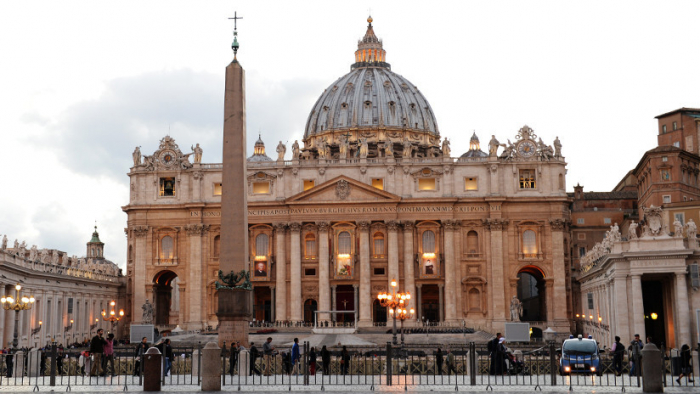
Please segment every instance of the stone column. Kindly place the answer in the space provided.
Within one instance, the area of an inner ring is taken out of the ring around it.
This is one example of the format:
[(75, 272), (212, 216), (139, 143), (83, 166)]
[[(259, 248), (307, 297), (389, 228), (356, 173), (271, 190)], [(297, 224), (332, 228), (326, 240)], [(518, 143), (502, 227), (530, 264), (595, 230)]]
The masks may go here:
[(291, 237), (290, 260), (290, 319), (293, 321), (301, 321), (303, 318), (303, 307), (301, 281), (301, 243), (300, 239), (301, 227), (301, 223), (295, 222), (289, 224)]
[[(330, 310), (337, 310), (337, 301), (336, 296), (337, 286), (335, 285), (331, 285), (331, 305)], [(337, 321), (337, 314), (332, 314), (331, 316), (331, 320), (335, 322)]]
[(686, 277), (686, 272), (675, 273), (676, 291), (676, 306), (675, 310), (679, 312), (676, 313), (677, 319), (677, 340), (678, 347), (683, 344), (691, 344), (691, 336), (690, 331), (691, 327), (690, 318), (690, 313), (685, 313), (682, 311), (690, 311), (690, 303), (689, 305)]
[[(276, 239), (276, 246), (275, 250), (276, 258), (275, 262), (276, 264), (276, 277), (274, 307), (275, 320), (283, 321), (287, 320), (287, 307), (286, 303), (287, 299), (286, 280), (286, 244), (285, 240), (286, 228), (287, 227), (286, 223), (276, 223), (274, 224)], [(292, 242), (292, 255), (294, 248)]]
[(632, 319), (631, 320), (635, 332), (632, 334), (639, 334), (641, 338), (646, 338), (644, 319), (644, 309), (642, 295), (641, 275), (637, 274), (633, 274), (631, 277), (632, 283), (632, 297), (633, 309), (631, 315)]
[(132, 317), (134, 323), (142, 323), (141, 307), (144, 305), (147, 298), (146, 289), (146, 267), (149, 265), (147, 247), (147, 235), (149, 231), (147, 226), (133, 226), (131, 232), (135, 239), (134, 262), (134, 285), (133, 304), (132, 309), (134, 313)]
[(271, 296), (271, 306), (272, 304), (271, 311), (271, 322), (274, 322), (273, 323), (277, 321), (276, 311), (277, 307), (277, 303), (276, 286), (270, 286)]
[(386, 222), (388, 234), (388, 289), (391, 289), (391, 281), (396, 279), (399, 290), (402, 291), (400, 283), (399, 269), (398, 265), (399, 261), (398, 254), (398, 237), (397, 233), (399, 225), (397, 221), (390, 220)]
[(421, 284), (417, 284), (416, 287), (416, 308), (417, 320), (421, 322), (423, 321), (422, 304), (422, 298), (421, 294), (422, 286)]
[(553, 283), (552, 294), (547, 294), (548, 301), (553, 303), (553, 316), (548, 316), (548, 321), (553, 322), (554, 328), (557, 332), (563, 332), (570, 328), (567, 311), (566, 282), (566, 269), (564, 251), (564, 232), (566, 228), (566, 221), (563, 219), (551, 219), (550, 223), (552, 238), (552, 271)]
[[(330, 310), (330, 291), (329, 286), (330, 282), (329, 263), (329, 244), (328, 239), (329, 227), (330, 227), (328, 222), (317, 222), (318, 230), (319, 271), (319, 299), (318, 306), (320, 311), (326, 311)], [(330, 317), (328, 313), (320, 313), (318, 318), (320, 321), (329, 320)]]
[(355, 310), (354, 317), (355, 325), (357, 325), (358, 318), (359, 304), (359, 285), (355, 284), (353, 284), (354, 305), (354, 312)]
[(444, 289), (444, 299), (445, 321), (452, 322), (456, 321), (456, 310), (455, 287), (456, 277), (458, 274), (456, 269), (454, 247), (454, 232), (455, 226), (453, 221), (449, 220), (443, 223), (444, 227), (444, 245), (445, 267), (444, 280), (445, 284)]
[(358, 325), (364, 327), (370, 327), (372, 324), (372, 309), (371, 288), (370, 244), (369, 235), (370, 221), (360, 221), (356, 223), (360, 232), (360, 267), (359, 310), (359, 321)]
[(506, 228), (508, 221), (501, 219), (487, 219), (484, 224), (490, 229), (491, 259), (491, 284), (489, 287), (492, 293), (491, 301), (492, 307), (493, 330), (503, 330), (506, 319), (506, 306), (504, 294), (505, 286), (505, 282), (504, 277), (505, 273), (504, 268), (503, 237), (503, 231)]
[[(209, 225), (197, 224), (190, 224), (185, 227), (189, 242), (189, 276), (188, 281), (191, 294), (205, 294), (206, 289), (203, 286), (202, 267), (204, 266), (202, 256), (202, 237), (208, 230)], [(205, 310), (203, 302), (206, 297), (194, 297), (189, 299), (190, 309), (187, 323), (189, 327), (203, 328), (205, 325)], [(225, 274), (229, 273), (224, 271)]]
[(408, 305), (418, 311), (416, 300), (415, 276), (414, 269), (414, 256), (413, 237), (414, 221), (403, 221), (402, 225), (404, 233), (404, 253), (403, 257), (404, 271), (404, 291), (409, 292), (412, 297)]
[(444, 317), (444, 284), (438, 284), (439, 290), (439, 321), (442, 322), (445, 320)]

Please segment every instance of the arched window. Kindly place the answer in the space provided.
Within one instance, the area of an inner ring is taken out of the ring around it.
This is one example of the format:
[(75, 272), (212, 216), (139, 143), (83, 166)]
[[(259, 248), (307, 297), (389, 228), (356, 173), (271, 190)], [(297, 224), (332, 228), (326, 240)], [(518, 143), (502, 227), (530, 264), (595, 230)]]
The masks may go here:
[(304, 253), (306, 257), (312, 257), (316, 256), (317, 252), (316, 251), (316, 242), (315, 235), (310, 233), (305, 236), (305, 249)]
[(373, 254), (376, 255), (385, 255), (385, 249), (384, 234), (380, 232), (378, 232), (373, 235)]
[(220, 235), (216, 235), (214, 239), (213, 250), (213, 256), (215, 257), (219, 257), (220, 253)]
[(422, 249), (423, 253), (435, 253), (435, 234), (432, 230), (427, 230), (423, 232), (422, 237)]
[(161, 259), (173, 259), (173, 238), (169, 236), (166, 236), (162, 238), (161, 243)]
[(338, 234), (338, 254), (343, 255), (350, 255), (352, 250), (351, 240), (351, 236), (349, 232), (343, 231)]
[(467, 253), (470, 255), (476, 255), (479, 253), (478, 236), (477, 232), (473, 230), (472, 230), (468, 232), (467, 237)]
[(255, 255), (258, 256), (266, 256), (268, 253), (269, 238), (267, 234), (258, 234), (255, 239)]
[(536, 257), (538, 252), (537, 247), (536, 239), (536, 235), (534, 231), (530, 230), (524, 231), (522, 236), (523, 240), (523, 248), (522, 253), (527, 257)]

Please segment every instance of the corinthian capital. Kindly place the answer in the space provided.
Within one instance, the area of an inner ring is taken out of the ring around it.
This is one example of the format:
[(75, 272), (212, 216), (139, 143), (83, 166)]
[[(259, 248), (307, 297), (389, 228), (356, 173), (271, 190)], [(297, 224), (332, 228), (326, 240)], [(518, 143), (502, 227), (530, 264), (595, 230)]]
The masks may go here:
[(287, 223), (283, 222), (279, 222), (277, 223), (273, 223), (273, 227), (275, 230), (276, 231), (282, 233), (286, 230), (287, 226)]
[(550, 219), (549, 223), (553, 231), (564, 231), (568, 223), (565, 219), (557, 218), (554, 219)]
[(484, 226), (488, 228), (489, 228), (490, 231), (502, 231), (506, 229), (509, 222), (507, 219), (483, 219)]
[(190, 224), (185, 226), (185, 230), (188, 236), (203, 236), (207, 231), (208, 233), (210, 225), (203, 224)]
[(394, 220), (390, 220), (385, 222), (388, 230), (391, 231), (397, 231), (399, 228), (399, 222)]
[(412, 231), (414, 228), (415, 222), (410, 220), (405, 220), (401, 222), (402, 228), (403, 226), (404, 231)]
[(330, 227), (330, 223), (326, 221), (319, 221), (321, 222), (316, 222), (317, 227), (319, 232), (324, 232), (328, 231), (329, 227)]
[(290, 222), (288, 225), (291, 232), (297, 233), (300, 232), (301, 228), (301, 223), (297, 222)]
[(369, 231), (369, 230), (371, 223), (368, 221), (357, 221), (356, 223), (359, 229), (364, 232)]
[(133, 234), (137, 237), (141, 237), (145, 236), (148, 232), (148, 226), (136, 226), (132, 227)]

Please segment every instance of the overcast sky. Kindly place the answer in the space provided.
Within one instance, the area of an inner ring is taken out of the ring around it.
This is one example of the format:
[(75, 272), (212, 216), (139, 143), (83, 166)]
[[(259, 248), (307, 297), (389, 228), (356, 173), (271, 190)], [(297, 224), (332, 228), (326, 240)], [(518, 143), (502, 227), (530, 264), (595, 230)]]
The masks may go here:
[(392, 70), (413, 82), (430, 102), (442, 135), (451, 139), (454, 156), (466, 151), (473, 130), (485, 146), (492, 133), (502, 141), (513, 137), (525, 123), (549, 144), (559, 135), (568, 164), (567, 190), (579, 182), (588, 191), (610, 191), (656, 142), (656, 115), (681, 107), (700, 107), (698, 1), (649, 2), (405, 1), (111, 1), (0, 1), (0, 143), (3, 165), (0, 193), (0, 234), (43, 247), (84, 255), (95, 219), (109, 259), (124, 267), (126, 215), (120, 209), (128, 203), (128, 175), (133, 148), (139, 145), (145, 155), (157, 150), (159, 139), (169, 133), (183, 149), (200, 142), (205, 162), (221, 162), (224, 69), (231, 60), (232, 22), (226, 19), (235, 11), (245, 19), (239, 22), (240, 62), (246, 70), (249, 153), (259, 131), (271, 152), (278, 141), (301, 139), (308, 113), (321, 92), (350, 69), (358, 39), (365, 34), (368, 12), (372, 14), (376, 34), (382, 39)]

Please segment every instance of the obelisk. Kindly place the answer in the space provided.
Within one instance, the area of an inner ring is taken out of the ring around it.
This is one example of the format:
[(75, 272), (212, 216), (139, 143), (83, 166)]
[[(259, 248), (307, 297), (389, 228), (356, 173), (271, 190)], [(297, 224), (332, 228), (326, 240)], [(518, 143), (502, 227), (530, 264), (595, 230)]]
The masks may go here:
[[(248, 269), (248, 231), (247, 208), (246, 115), (245, 104), (245, 72), (236, 58), (238, 47), (236, 28), (233, 41), (234, 59), (226, 68), (224, 114), (223, 155), (221, 218), (221, 239), (220, 270), (226, 275), (232, 271), (236, 273)], [(219, 346), (225, 341), (227, 346), (236, 340), (249, 347), (248, 334), (248, 324), (251, 318), (252, 291), (236, 289), (218, 289)]]

